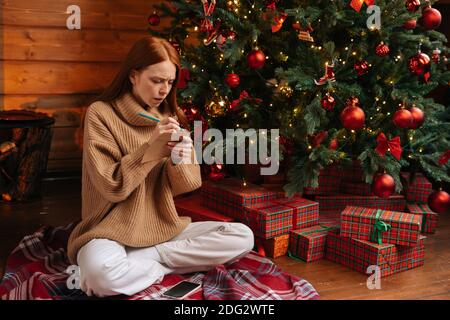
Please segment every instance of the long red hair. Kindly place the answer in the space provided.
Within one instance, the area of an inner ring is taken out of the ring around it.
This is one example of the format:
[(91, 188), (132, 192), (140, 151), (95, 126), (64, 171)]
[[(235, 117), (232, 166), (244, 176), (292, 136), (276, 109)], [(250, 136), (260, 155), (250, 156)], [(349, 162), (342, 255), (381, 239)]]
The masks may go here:
[(146, 36), (136, 42), (130, 50), (122, 64), (121, 68), (111, 83), (96, 99), (107, 102), (111, 102), (128, 92), (132, 92), (132, 84), (129, 77), (132, 70), (140, 71), (151, 65), (159, 63), (168, 60), (172, 62), (176, 68), (176, 78), (170, 92), (164, 101), (158, 106), (158, 111), (163, 113), (167, 105), (170, 113), (176, 116), (183, 127), (188, 128), (189, 124), (183, 112), (178, 106), (177, 101), (176, 88), (179, 81), (180, 71), (180, 59), (177, 51), (166, 39), (150, 36)]

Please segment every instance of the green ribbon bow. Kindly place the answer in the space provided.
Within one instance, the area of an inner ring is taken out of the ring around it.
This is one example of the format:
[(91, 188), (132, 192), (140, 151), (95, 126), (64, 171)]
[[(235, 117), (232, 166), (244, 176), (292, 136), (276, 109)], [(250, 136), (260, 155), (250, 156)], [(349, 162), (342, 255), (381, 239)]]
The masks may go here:
[(371, 242), (374, 242), (379, 244), (380, 246), (382, 243), (382, 232), (385, 232), (390, 230), (391, 229), (391, 225), (386, 223), (380, 219), (381, 213), (382, 215), (382, 210), (378, 209), (376, 215), (376, 221), (374, 227), (374, 229), (371, 235)]

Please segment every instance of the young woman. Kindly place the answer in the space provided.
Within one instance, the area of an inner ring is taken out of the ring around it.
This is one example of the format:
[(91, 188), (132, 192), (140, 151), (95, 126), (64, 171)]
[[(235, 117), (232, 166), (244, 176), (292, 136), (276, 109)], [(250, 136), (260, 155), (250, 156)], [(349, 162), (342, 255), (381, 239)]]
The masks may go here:
[[(82, 219), (72, 232), (68, 244), (68, 254), (70, 262), (79, 266), (81, 289), (88, 295), (103, 297), (121, 294), (132, 295), (162, 280), (165, 274), (206, 271), (217, 265), (236, 260), (253, 249), (253, 232), (241, 223), (200, 222), (191, 223), (190, 218), (177, 216), (173, 197), (201, 187), (200, 167), (196, 162), (192, 141), (188, 134), (181, 135), (182, 140), (170, 141), (173, 133), (180, 133), (180, 124), (187, 126), (185, 118), (176, 101), (176, 88), (180, 72), (179, 56), (171, 44), (164, 39), (147, 36), (136, 43), (131, 49), (114, 81), (88, 109), (84, 121), (84, 131), (82, 177)], [(173, 160), (172, 153), (193, 161), (179, 163)], [(157, 122), (140, 116), (141, 111), (161, 121)]]

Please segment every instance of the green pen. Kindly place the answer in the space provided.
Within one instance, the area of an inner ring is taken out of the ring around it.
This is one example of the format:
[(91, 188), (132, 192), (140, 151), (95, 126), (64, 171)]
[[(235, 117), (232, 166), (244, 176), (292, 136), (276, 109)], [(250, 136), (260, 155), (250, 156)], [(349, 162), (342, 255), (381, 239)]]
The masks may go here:
[(149, 115), (145, 114), (141, 112), (137, 114), (145, 118), (158, 122), (160, 122), (160, 120), (156, 118)]

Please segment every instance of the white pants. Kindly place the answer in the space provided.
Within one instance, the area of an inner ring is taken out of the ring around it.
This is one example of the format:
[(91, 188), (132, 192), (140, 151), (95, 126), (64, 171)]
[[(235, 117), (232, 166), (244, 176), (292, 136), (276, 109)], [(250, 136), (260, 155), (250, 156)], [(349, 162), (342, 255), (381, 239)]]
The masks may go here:
[(124, 246), (117, 242), (106, 239), (93, 239), (81, 248), (77, 255), (77, 262), (79, 266), (81, 289), (89, 296), (94, 295), (101, 297), (123, 294), (132, 295), (145, 289), (155, 283), (160, 283), (166, 274), (173, 273), (180, 274), (194, 272), (206, 271), (218, 265), (236, 260), (251, 251), (254, 245), (253, 233), (246, 225), (239, 223), (213, 222), (193, 222), (181, 233), (167, 242), (152, 247), (142, 248), (135, 248)]

